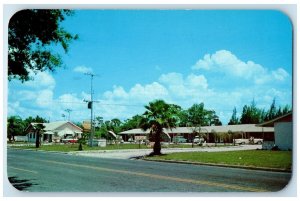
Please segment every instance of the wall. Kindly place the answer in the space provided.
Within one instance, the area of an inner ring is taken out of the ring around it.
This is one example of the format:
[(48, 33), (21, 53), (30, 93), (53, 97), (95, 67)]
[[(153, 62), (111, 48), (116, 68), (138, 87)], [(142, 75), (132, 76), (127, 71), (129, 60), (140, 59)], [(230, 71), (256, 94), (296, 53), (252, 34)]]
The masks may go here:
[(293, 135), (292, 122), (278, 122), (274, 124), (275, 134), (275, 145), (281, 150), (292, 150), (293, 144)]

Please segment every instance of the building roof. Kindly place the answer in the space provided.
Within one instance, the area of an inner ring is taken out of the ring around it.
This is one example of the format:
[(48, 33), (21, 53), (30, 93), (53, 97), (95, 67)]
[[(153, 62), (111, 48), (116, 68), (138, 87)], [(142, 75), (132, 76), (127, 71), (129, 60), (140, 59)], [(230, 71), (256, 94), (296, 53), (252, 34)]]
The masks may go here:
[(274, 127), (274, 124), (277, 122), (292, 122), (292, 112), (290, 112), (286, 114), (281, 116), (265, 122), (257, 125), (257, 126), (262, 127)]
[[(76, 133), (80, 133), (82, 132), (82, 128), (81, 128), (77, 126), (71, 122), (67, 121), (56, 121), (58, 122), (42, 123), (44, 127), (44, 129), (43, 130), (50, 134), (51, 131), (63, 131), (65, 132), (71, 129), (68, 128), (62, 128), (65, 124), (69, 124), (73, 127), (74, 127)], [(25, 130), (29, 129), (30, 126), (34, 127), (38, 124), (41, 124), (39, 123), (31, 123), (27, 129)]]
[[(214, 126), (206, 126), (200, 127), (200, 133), (210, 133), (215, 132), (219, 133), (223, 132), (224, 133), (229, 131), (236, 132), (274, 132), (274, 128), (272, 127), (266, 127), (262, 128), (257, 126), (254, 124), (242, 124), (238, 125), (234, 125)], [(181, 134), (188, 133), (199, 132), (199, 128), (197, 127), (175, 127), (177, 128), (169, 129), (162, 130), (166, 133), (174, 133)], [(145, 131), (141, 129), (134, 129), (126, 131), (125, 131), (118, 133), (121, 135), (128, 134), (126, 135), (143, 134), (149, 134), (150, 130), (149, 129)]]

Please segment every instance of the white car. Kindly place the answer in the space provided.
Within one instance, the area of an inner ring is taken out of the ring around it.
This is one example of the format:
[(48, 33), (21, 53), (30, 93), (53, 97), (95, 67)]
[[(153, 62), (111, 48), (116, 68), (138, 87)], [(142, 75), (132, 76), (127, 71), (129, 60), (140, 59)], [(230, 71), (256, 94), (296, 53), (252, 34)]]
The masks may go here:
[(254, 144), (262, 144), (263, 143), (263, 139), (258, 139), (254, 138), (253, 141)]
[(248, 139), (233, 139), (235, 140), (235, 144), (261, 144), (263, 143), (263, 139), (255, 138), (252, 138)]
[(249, 139), (234, 139), (235, 143), (236, 144), (249, 144), (250, 140), (249, 142)]
[(204, 138), (201, 137), (201, 138), (198, 136), (196, 136), (193, 141), (193, 143), (199, 144), (197, 143), (203, 143), (205, 141)]
[(61, 139), (62, 142), (66, 144), (67, 143), (77, 143), (78, 139), (75, 138), (71, 136), (67, 136), (65, 139)]

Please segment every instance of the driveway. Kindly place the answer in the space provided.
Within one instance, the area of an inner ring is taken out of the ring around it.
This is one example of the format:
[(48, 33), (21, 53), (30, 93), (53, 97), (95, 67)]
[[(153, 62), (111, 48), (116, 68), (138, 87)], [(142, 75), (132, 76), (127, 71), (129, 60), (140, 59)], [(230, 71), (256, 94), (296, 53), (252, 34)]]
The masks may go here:
[[(74, 155), (86, 156), (90, 157), (105, 158), (126, 159), (130, 159), (132, 158), (141, 157), (150, 154), (152, 151), (152, 149), (124, 149), (120, 150), (101, 150), (95, 151), (69, 152), (69, 154)], [(170, 153), (181, 152), (214, 152), (229, 151), (248, 150), (252, 150), (261, 149), (263, 145), (242, 145), (240, 146), (213, 147), (206, 147), (184, 148), (162, 148), (161, 152), (164, 154)]]

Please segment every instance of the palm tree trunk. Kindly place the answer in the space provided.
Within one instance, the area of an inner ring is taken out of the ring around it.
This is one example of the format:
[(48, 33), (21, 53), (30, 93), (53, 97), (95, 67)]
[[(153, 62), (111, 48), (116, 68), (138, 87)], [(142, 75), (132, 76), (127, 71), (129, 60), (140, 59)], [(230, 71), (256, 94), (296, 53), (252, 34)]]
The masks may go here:
[(36, 148), (39, 148), (40, 144), (40, 140), (39, 129), (36, 133)]
[(153, 155), (161, 155), (161, 150), (160, 137), (162, 130), (161, 128), (157, 128), (155, 132), (155, 142), (153, 148)]

